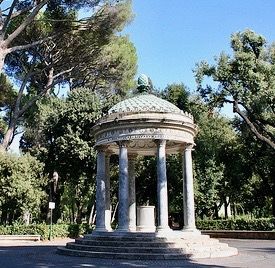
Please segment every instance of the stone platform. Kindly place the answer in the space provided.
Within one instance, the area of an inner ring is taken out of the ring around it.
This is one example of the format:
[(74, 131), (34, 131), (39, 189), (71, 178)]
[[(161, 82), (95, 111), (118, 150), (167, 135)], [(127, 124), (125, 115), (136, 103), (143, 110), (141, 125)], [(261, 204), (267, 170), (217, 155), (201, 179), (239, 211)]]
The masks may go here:
[(76, 239), (75, 242), (71, 242), (67, 243), (66, 247), (58, 247), (58, 253), (64, 255), (88, 257), (99, 258), (120, 259), (143, 260), (165, 260), (190, 259), (224, 257), (232, 256), (238, 254), (238, 252), (236, 248), (229, 247), (226, 243), (221, 243), (216, 239), (211, 238), (207, 235), (202, 235), (199, 233), (190, 233), (178, 231), (172, 231), (169, 235), (165, 234), (165, 236), (154, 233), (148, 233), (134, 232), (128, 233), (106, 232), (95, 233), (87, 235), (83, 238)]

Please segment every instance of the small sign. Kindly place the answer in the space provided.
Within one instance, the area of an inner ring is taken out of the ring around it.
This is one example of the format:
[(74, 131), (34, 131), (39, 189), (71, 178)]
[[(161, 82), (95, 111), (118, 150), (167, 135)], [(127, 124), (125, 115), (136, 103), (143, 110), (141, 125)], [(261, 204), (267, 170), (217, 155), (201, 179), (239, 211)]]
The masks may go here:
[(55, 202), (49, 202), (49, 209), (55, 209)]

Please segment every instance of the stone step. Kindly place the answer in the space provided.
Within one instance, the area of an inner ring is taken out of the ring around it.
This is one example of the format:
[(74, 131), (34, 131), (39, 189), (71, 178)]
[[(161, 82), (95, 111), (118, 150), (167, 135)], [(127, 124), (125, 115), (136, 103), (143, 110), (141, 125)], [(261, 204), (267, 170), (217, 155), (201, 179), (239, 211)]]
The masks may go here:
[(87, 245), (96, 246), (102, 246), (121, 247), (168, 247), (174, 247), (175, 243), (173, 242), (169, 242), (149, 241), (133, 241), (135, 240), (129, 241), (119, 241), (111, 240), (113, 241), (105, 240), (92, 240), (84, 238), (85, 239), (76, 239), (75, 242), (77, 244)]
[(219, 243), (220, 243), (218, 239), (206, 239), (208, 240), (204, 239), (200, 240), (199, 239), (195, 240), (177, 239), (173, 240), (170, 241), (174, 241), (172, 242), (182, 245), (192, 246), (193, 245), (215, 245)]
[(195, 253), (206, 252), (210, 252), (226, 250), (228, 249), (228, 245), (226, 246), (220, 245), (222, 246), (218, 245), (214, 245), (216, 246), (212, 246), (204, 247), (206, 246), (192, 247), (188, 247), (184, 248), (186, 253)]
[(177, 254), (169, 253), (162, 254), (156, 253), (124, 253), (102, 252), (96, 252), (80, 250), (76, 250), (70, 249), (63, 247), (59, 247), (56, 251), (60, 254), (73, 256), (86, 257), (100, 258), (117, 259), (121, 259), (142, 260), (166, 260), (164, 259), (172, 260), (187, 259), (191, 257), (191, 255), (187, 254), (181, 254), (175, 253)]
[(88, 235), (84, 236), (85, 241), (86, 240), (95, 241), (147, 241), (149, 242), (154, 241), (163, 242), (167, 241), (167, 238), (162, 237), (150, 236), (149, 237), (143, 236), (133, 236), (135, 235), (127, 236), (117, 236), (113, 235), (107, 236), (107, 235), (102, 236), (92, 235)]
[(85, 237), (101, 237), (105, 236), (110, 237), (144, 237), (146, 238), (151, 237), (155, 237), (157, 236), (155, 232), (123, 232), (113, 231), (99, 232), (93, 231), (92, 234), (86, 234)]
[(233, 256), (238, 254), (238, 250), (235, 248), (227, 247), (226, 249), (220, 250), (214, 250), (206, 251), (196, 252), (192, 252), (190, 259), (210, 258), (227, 257)]
[(199, 241), (177, 240), (168, 240), (168, 242), (148, 241), (128, 241), (124, 240), (123, 242), (121, 241), (98, 240), (83, 239), (76, 239), (74, 243), (83, 245), (100, 246), (122, 247), (157, 247), (157, 248), (161, 247), (165, 247), (174, 248), (175, 246), (179, 247), (190, 248), (195, 248), (203, 246), (207, 246), (209, 247), (215, 245), (221, 245), (221, 244), (218, 240), (214, 239), (214, 240), (210, 239), (207, 241)]
[(224, 243), (220, 243), (217, 239), (213, 239), (203, 235), (198, 234), (182, 235), (182, 233), (174, 233), (173, 236), (159, 237), (155, 234), (151, 234), (146, 237), (146, 234), (125, 234), (107, 233), (99, 234), (87, 235), (83, 238), (76, 239), (75, 242), (69, 243), (67, 244), (66, 248), (59, 248), (58, 251), (60, 254), (76, 256), (83, 256), (99, 258), (114, 258), (139, 260), (140, 259), (145, 260), (150, 259), (154, 260), (159, 259), (183, 259), (190, 258), (194, 259), (201, 258), (225, 257), (235, 255), (238, 253), (237, 249), (228, 247), (228, 245)]
[(186, 250), (182, 248), (178, 248), (160, 247), (128, 247), (122, 246), (118, 247), (108, 246), (100, 246), (84, 245), (73, 243), (67, 243), (66, 248), (76, 250), (87, 251), (98, 252), (102, 252), (123, 253), (156, 253), (163, 254), (170, 253), (179, 254), (186, 253)]
[(41, 237), (40, 235), (0, 235), (0, 240), (15, 240), (32, 241), (40, 241)]

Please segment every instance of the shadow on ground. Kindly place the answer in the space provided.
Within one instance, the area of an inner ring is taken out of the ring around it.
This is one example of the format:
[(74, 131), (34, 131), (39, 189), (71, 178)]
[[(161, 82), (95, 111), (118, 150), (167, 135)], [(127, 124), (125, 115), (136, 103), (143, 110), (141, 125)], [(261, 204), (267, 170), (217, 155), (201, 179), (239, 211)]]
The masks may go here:
[[(275, 254), (275, 247), (271, 248), (267, 247), (268, 248), (255, 248), (255, 251), (260, 252), (271, 253)], [(275, 245), (275, 240), (274, 243)], [(275, 267), (275, 264), (274, 265)]]
[(39, 245), (33, 245), (31, 246), (27, 245), (25, 246), (0, 246), (0, 267), (3, 268), (70, 268), (97, 268), (114, 267), (112, 268), (124, 267), (147, 268), (152, 267), (156, 268), (165, 267), (173, 268), (186, 267), (198, 267), (205, 268), (210, 267), (217, 268), (221, 268), (226, 266), (210, 265), (204, 265), (192, 260), (168, 260), (140, 261), (136, 260), (134, 261), (113, 259), (100, 259), (81, 257), (76, 257), (64, 256), (56, 254), (56, 250), (57, 246)]

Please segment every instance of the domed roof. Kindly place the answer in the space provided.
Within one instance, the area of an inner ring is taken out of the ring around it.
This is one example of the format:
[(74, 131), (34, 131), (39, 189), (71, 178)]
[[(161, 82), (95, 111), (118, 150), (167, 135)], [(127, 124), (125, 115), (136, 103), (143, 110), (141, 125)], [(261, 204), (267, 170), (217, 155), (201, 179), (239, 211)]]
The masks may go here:
[(138, 80), (137, 94), (132, 97), (122, 101), (113, 106), (108, 112), (108, 114), (99, 119), (97, 123), (93, 127), (92, 133), (95, 139), (95, 146), (107, 146), (109, 153), (115, 154), (119, 154), (121, 142), (127, 142), (128, 155), (155, 155), (157, 148), (156, 140), (166, 140), (166, 153), (171, 154), (181, 152), (184, 147), (188, 144), (194, 144), (194, 140), (197, 130), (192, 115), (179, 109), (178, 107), (171, 103), (154, 95), (150, 94), (150, 90), (153, 88), (151, 80), (145, 75), (141, 75)]
[(171, 103), (163, 99), (157, 97), (151, 94), (145, 94), (140, 94), (122, 101), (113, 106), (108, 112), (108, 114), (116, 113), (143, 112), (153, 112), (174, 113), (180, 113), (182, 112), (178, 107)]

